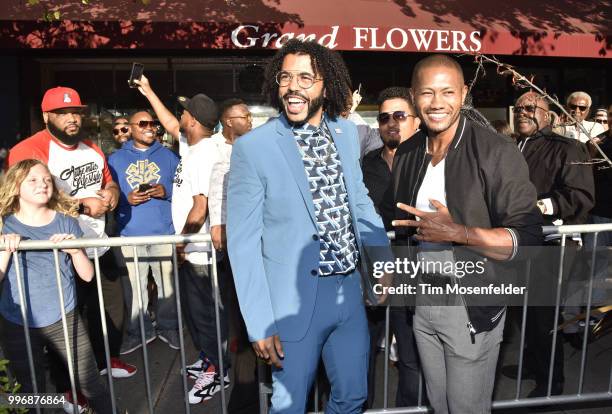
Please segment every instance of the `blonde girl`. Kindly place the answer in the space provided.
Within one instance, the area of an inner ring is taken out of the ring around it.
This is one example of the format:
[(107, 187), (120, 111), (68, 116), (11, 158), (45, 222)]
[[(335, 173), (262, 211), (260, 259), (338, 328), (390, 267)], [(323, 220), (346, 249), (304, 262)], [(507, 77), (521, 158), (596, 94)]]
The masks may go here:
[[(22, 388), (19, 392), (32, 393), (33, 389), (26, 350), (21, 308), (22, 304), (17, 286), (16, 265), (12, 257), (21, 240), (48, 240), (55, 242), (82, 237), (82, 232), (77, 222), (77, 204), (57, 189), (46, 165), (37, 160), (23, 160), (9, 169), (0, 188), (0, 214), (2, 221), (2, 239), (6, 249), (0, 253), (0, 278), (2, 285), (2, 292), (0, 296), (0, 321), (2, 325), (1, 340), (6, 357), (11, 361), (10, 366)], [(39, 392), (45, 392), (44, 346), (54, 350), (67, 364), (66, 349), (62, 327), (60, 303), (57, 288), (54, 257), (52, 251), (19, 251), (19, 262), (27, 306), (27, 316)], [(100, 377), (85, 327), (81, 319), (75, 311), (76, 300), (75, 273), (84, 281), (91, 281), (94, 275), (93, 266), (82, 249), (62, 249), (59, 255), (59, 264), (70, 345), (77, 383), (80, 390), (88, 400), (96, 413), (111, 413), (111, 405), (108, 392)]]

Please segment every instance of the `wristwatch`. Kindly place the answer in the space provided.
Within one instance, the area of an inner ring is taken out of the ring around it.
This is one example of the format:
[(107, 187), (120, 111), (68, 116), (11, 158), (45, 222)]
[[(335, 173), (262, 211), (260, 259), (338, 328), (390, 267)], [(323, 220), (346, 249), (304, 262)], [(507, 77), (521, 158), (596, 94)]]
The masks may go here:
[(546, 205), (543, 200), (538, 200), (537, 202), (537, 206), (540, 210), (542, 214), (545, 214), (547, 209)]

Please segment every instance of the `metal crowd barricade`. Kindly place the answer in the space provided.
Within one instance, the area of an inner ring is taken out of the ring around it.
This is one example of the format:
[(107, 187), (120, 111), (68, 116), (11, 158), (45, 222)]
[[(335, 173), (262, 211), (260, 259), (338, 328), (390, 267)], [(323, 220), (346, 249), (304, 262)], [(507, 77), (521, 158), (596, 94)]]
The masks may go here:
[[(154, 408), (143, 314), (144, 309), (140, 286), (137, 246), (163, 244), (172, 244), (173, 248), (172, 259), (179, 332), (181, 373), (183, 385), (184, 413), (190, 413), (190, 406), (188, 400), (187, 378), (184, 372), (186, 364), (184, 339), (183, 320), (176, 248), (176, 244), (211, 242), (210, 234), (128, 237), (119, 237), (103, 239), (84, 239), (68, 240), (57, 243), (46, 241), (21, 241), (18, 250), (51, 250), (54, 256), (56, 280), (61, 307), (61, 315), (67, 355), (67, 363), (73, 401), (77, 401), (77, 385), (75, 380), (74, 365), (69, 339), (59, 265), (59, 250), (70, 248), (90, 248), (103, 247), (134, 246), (134, 262), (138, 287), (137, 292), (141, 340), (143, 345), (143, 353), (145, 380), (147, 399), (147, 407), (150, 414), (154, 413)], [(27, 315), (28, 311), (25, 297), (24, 280), (20, 270), (20, 258), (16, 251), (13, 256), (16, 272), (18, 290), (21, 303), (21, 308), (30, 373), (34, 393), (38, 393), (36, 377), (36, 370), (33, 358)], [(100, 274), (100, 265), (97, 249), (94, 249), (94, 262), (96, 285), (98, 294), (105, 353), (107, 366), (110, 367), (110, 354), (104, 304)], [(214, 296), (218, 351), (221, 356), (223, 346), (221, 342), (219, 303), (220, 299), (215, 249), (211, 249), (212, 281)], [(109, 391), (112, 402), (113, 413), (117, 413), (114, 384), (112, 376), (112, 370), (108, 368), (107, 373)], [(226, 414), (227, 410), (225, 387), (220, 387), (221, 396), (222, 412)], [(219, 358), (219, 372), (224, 373), (223, 358)], [(37, 414), (41, 414), (41, 406), (35, 408)], [(75, 414), (77, 414), (78, 406), (73, 404)], [(0, 242), (0, 249), (4, 247)]]
[[(592, 304), (593, 283), (598, 235), (602, 232), (612, 232), (612, 224), (592, 224), (586, 225), (546, 226), (543, 229), (544, 234), (559, 234), (561, 238), (561, 249), (556, 289), (555, 316), (554, 326), (551, 328), (553, 333), (551, 354), (546, 396), (534, 398), (520, 398), (523, 367), (523, 361), (528, 305), (528, 291), (523, 299), (518, 367), (518, 377), (516, 381), (515, 399), (503, 400), (492, 400), (492, 410), (532, 407), (549, 405), (576, 404), (604, 401), (612, 401), (612, 362), (610, 368), (610, 377), (607, 392), (601, 392), (583, 393), (585, 373), (588, 329), (588, 316), (591, 312)], [(561, 305), (561, 291), (563, 279), (563, 263), (567, 238), (577, 233), (590, 233), (594, 234), (594, 240), (588, 284), (588, 291), (586, 311), (587, 321), (582, 340), (580, 371), (578, 382), (578, 390), (577, 394), (551, 395), (553, 371), (553, 365), (559, 322), (559, 312)], [(386, 413), (402, 414), (425, 413), (432, 412), (431, 407), (422, 405), (423, 399), (424, 379), (420, 375), (418, 402), (418, 406), (389, 408), (389, 321), (389, 307), (387, 305), (385, 315), (384, 385), (383, 407), (370, 409), (364, 412), (371, 414), (381, 414)], [(268, 400), (271, 393), (271, 387), (262, 381), (264, 371), (260, 362), (258, 373), (260, 380), (260, 414), (268, 414)], [(318, 396), (315, 396), (314, 406), (309, 413), (320, 413)], [(530, 267), (527, 261), (526, 267), (527, 284), (530, 276)], [(389, 238), (394, 239), (394, 232), (388, 232)]]
[[(56, 279), (61, 307), (61, 313), (68, 360), (68, 367), (73, 401), (77, 401), (74, 369), (70, 347), (59, 268), (59, 250), (67, 248), (133, 246), (136, 277), (139, 285), (140, 283), (136, 245), (173, 244), (172, 256), (177, 312), (179, 328), (181, 368), (186, 366), (183, 324), (176, 244), (195, 242), (210, 242), (210, 234), (194, 234), (192, 235), (127, 237), (103, 239), (86, 239), (68, 240), (57, 243), (45, 241), (22, 241), (18, 250), (52, 250), (54, 254)], [(525, 328), (527, 309), (527, 294), (524, 299), (515, 399), (492, 401), (492, 409), (504, 409), (541, 406), (552, 404), (571, 404), (601, 401), (612, 401), (612, 364), (607, 392), (583, 393), (586, 362), (588, 323), (583, 336), (577, 394), (551, 395), (553, 363), (558, 323), (557, 318), (553, 327), (553, 338), (548, 383), (547, 396), (535, 398), (521, 398), (521, 379), (523, 367), (523, 347), (525, 340)], [(592, 264), (589, 276), (586, 314), (590, 315), (592, 307), (592, 295), (597, 243), (599, 233), (612, 231), (612, 224), (595, 224), (591, 225), (575, 225), (544, 228), (544, 234), (561, 234), (561, 251), (556, 293), (556, 310), (557, 316), (561, 305), (561, 287), (563, 279), (563, 261), (567, 236), (577, 233), (594, 233), (594, 244), (591, 259)], [(389, 307), (386, 308), (385, 323), (384, 391), (382, 408), (371, 409), (365, 412), (372, 414), (385, 413), (423, 413), (430, 412), (431, 408), (423, 405), (423, 380), (419, 385), (419, 406), (389, 408), (389, 342)], [(19, 257), (16, 253), (12, 256), (16, 266), (17, 285), (22, 306), (21, 310), (24, 323), (24, 331), (31, 378), (33, 379), (33, 392), (37, 392), (35, 369), (27, 320), (27, 302), (25, 298), (24, 282), (19, 265)], [(137, 297), (139, 309), (140, 335), (143, 346), (145, 381), (148, 412), (153, 413), (154, 407), (151, 389), (149, 365), (143, 317), (143, 299), (138, 288)], [(101, 282), (99, 258), (96, 251), (94, 262), (107, 365), (110, 366), (110, 356)], [(212, 248), (211, 256), (216, 325), (219, 355), (222, 355), (219, 306), (219, 287), (215, 252)], [(271, 392), (271, 386), (262, 379), (265, 373), (265, 366), (259, 363), (258, 367), (260, 403), (260, 413), (268, 413), (268, 399)], [(109, 368), (107, 376), (113, 411), (117, 412), (112, 372)], [(190, 408), (187, 396), (188, 389), (186, 375), (181, 371), (183, 385), (184, 411), (190, 414)], [(222, 410), (226, 414), (226, 402), (225, 387), (220, 386)], [(224, 373), (223, 358), (219, 358), (220, 372)], [(318, 412), (318, 398), (316, 398), (314, 412)], [(40, 407), (36, 407), (36, 412), (41, 413)], [(76, 414), (77, 405), (74, 404)]]

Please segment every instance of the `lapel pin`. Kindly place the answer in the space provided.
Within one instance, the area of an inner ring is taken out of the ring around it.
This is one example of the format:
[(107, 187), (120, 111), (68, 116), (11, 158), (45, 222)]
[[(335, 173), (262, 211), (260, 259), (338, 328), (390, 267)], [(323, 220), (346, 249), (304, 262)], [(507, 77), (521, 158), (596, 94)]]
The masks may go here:
[(335, 132), (339, 134), (343, 133), (341, 132), (343, 131), (339, 128), (335, 128)]

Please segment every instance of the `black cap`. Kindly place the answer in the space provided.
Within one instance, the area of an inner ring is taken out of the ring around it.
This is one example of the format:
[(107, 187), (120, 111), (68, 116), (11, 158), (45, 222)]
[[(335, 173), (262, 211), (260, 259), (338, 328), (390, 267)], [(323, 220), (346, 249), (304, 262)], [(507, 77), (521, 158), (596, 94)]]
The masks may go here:
[(215, 102), (205, 94), (197, 94), (190, 99), (183, 96), (179, 96), (178, 99), (179, 104), (193, 116), (199, 123), (212, 130), (215, 127), (219, 120), (218, 108)]

